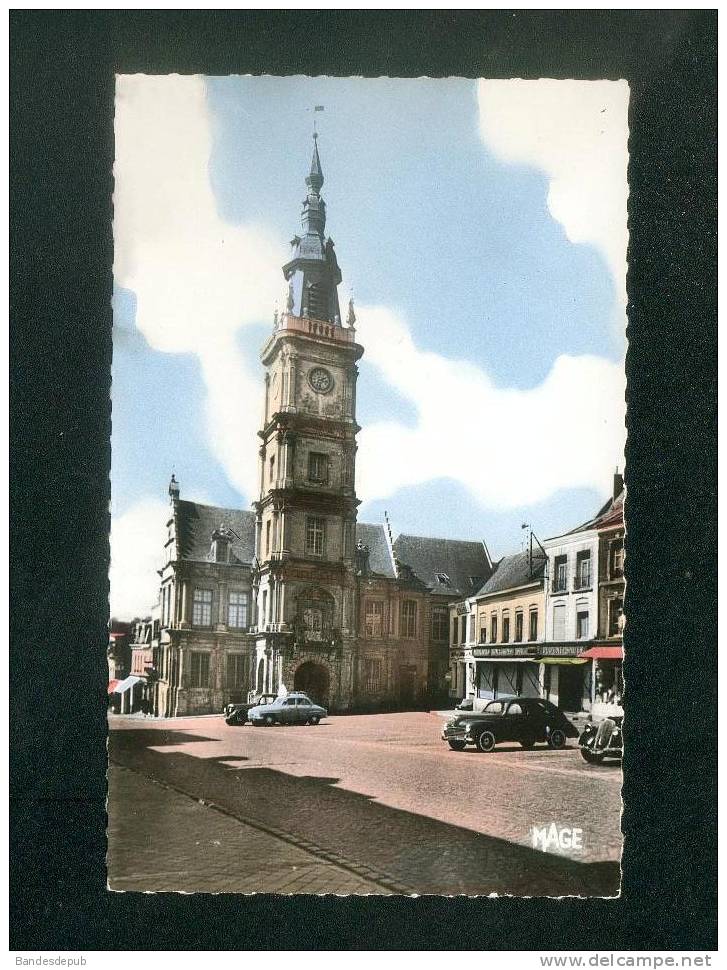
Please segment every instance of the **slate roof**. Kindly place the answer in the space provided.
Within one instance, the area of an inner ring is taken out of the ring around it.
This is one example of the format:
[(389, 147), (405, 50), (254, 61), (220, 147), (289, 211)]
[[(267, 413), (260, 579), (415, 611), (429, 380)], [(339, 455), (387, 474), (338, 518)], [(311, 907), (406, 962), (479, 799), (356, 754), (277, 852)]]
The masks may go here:
[(254, 557), (255, 539), (255, 515), (253, 511), (217, 507), (204, 505), (190, 501), (180, 500), (178, 504), (178, 538), (181, 559), (196, 561), (207, 561), (210, 555), (212, 534), (222, 524), (240, 537), (233, 539), (231, 549), (231, 562), (234, 558), (243, 563), (251, 563)]
[(414, 536), (402, 534), (393, 543), (394, 554), (400, 562), (408, 565), (419, 578), (436, 594), (462, 597), (472, 595), (488, 578), (492, 571), (492, 565), (485, 543), (478, 542)]
[(362, 523), (358, 522), (356, 526), (356, 541), (361, 540), (364, 546), (369, 546), (369, 567), (372, 572), (391, 578), (395, 578), (394, 566), (386, 538), (386, 534), (383, 525)]
[(528, 552), (522, 552), (509, 556), (503, 557), (497, 565), (493, 574), (477, 593), (478, 597), (518, 588), (542, 580), (546, 559), (541, 554), (537, 556), (533, 552), (532, 573), (530, 567)]
[(623, 514), (624, 490), (621, 490), (615, 499), (609, 499), (593, 518), (566, 533), (567, 536), (575, 533), (597, 529), (613, 528), (623, 524)]

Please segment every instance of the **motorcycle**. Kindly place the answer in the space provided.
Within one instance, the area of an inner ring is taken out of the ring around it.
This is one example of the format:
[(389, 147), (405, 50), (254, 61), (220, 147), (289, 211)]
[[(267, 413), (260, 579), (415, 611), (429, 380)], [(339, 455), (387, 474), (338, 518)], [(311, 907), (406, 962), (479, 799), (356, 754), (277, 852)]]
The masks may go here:
[(590, 764), (601, 764), (605, 758), (622, 758), (623, 748), (622, 728), (623, 716), (609, 716), (597, 723), (592, 721), (587, 723), (578, 740), (582, 758)]

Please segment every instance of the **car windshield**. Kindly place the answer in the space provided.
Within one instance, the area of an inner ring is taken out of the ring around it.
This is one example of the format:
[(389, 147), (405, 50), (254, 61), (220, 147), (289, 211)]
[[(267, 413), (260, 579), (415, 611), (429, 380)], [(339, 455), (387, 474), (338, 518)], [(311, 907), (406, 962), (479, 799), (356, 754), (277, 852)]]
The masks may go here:
[(485, 707), (484, 712), (491, 714), (501, 714), (503, 709), (503, 705), (501, 701), (492, 701)]

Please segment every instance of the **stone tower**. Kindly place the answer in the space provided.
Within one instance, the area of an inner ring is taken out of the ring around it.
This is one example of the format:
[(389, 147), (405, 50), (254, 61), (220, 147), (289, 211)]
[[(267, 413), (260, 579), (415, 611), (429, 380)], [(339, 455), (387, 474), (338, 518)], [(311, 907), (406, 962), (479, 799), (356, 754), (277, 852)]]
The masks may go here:
[(259, 498), (256, 504), (256, 560), (253, 578), (256, 607), (254, 688), (273, 692), (300, 689), (335, 710), (350, 706), (357, 609), (354, 562), (357, 504), (355, 485), (357, 362), (364, 350), (356, 343), (352, 303), (344, 326), (341, 322), (337, 288), (342, 279), (331, 238), (325, 236), (326, 208), (320, 193), (324, 181), (315, 134), (313, 154), (301, 219), (302, 231), (291, 240), (292, 254), (283, 269), (288, 288), (285, 312), (275, 315), (274, 331), (261, 350), (264, 369), (264, 411), (260, 435)]

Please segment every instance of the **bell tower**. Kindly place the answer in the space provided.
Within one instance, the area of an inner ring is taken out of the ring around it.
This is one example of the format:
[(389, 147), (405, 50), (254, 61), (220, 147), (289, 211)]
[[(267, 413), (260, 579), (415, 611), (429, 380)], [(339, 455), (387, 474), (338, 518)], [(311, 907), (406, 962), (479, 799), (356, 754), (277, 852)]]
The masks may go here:
[(270, 691), (301, 689), (331, 708), (345, 709), (350, 702), (356, 621), (354, 554), (357, 505), (355, 486), (357, 362), (364, 350), (355, 340), (355, 314), (351, 300), (345, 325), (341, 322), (337, 288), (342, 279), (332, 240), (325, 235), (326, 207), (320, 193), (324, 180), (315, 133), (313, 153), (301, 218), (301, 233), (291, 240), (291, 258), (282, 268), (288, 286), (285, 312), (275, 315), (273, 332), (261, 350), (264, 371), (264, 401), (259, 454), (259, 497), (256, 503), (256, 565), (254, 579), (257, 614), (255, 631), (256, 681)]

